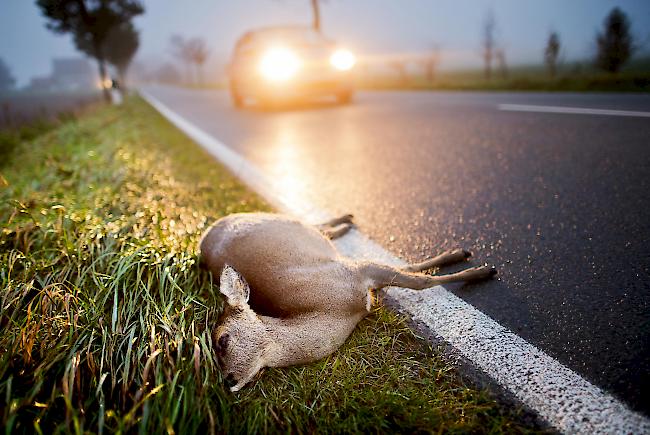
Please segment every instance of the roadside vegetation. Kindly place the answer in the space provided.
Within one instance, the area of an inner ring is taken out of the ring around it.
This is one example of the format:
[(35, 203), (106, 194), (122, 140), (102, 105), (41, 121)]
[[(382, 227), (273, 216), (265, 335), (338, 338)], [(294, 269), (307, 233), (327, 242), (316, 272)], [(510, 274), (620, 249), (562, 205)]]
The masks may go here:
[(211, 333), (223, 306), (212, 276), (197, 267), (197, 246), (200, 235), (213, 220), (233, 212), (268, 210), (269, 206), (243, 186), (141, 100), (133, 98), (120, 107), (103, 107), (39, 134), (20, 136), (1, 168), (0, 211), (0, 421), (5, 433), (107, 432), (171, 433), (298, 432), (528, 432), (515, 410), (501, 408), (485, 393), (468, 387), (449, 363), (410, 331), (404, 319), (380, 307), (371, 314), (337, 353), (318, 363), (301, 367), (267, 370), (243, 391), (233, 395), (225, 389), (213, 353)]
[(484, 73), (479, 70), (455, 71), (441, 71), (432, 78), (420, 73), (412, 73), (388, 74), (363, 78), (358, 81), (358, 86), (363, 89), (386, 90), (448, 90), (471, 91), (547, 91), (572, 92), (650, 92), (650, 58), (638, 60), (628, 68), (616, 74), (601, 72), (579, 63), (561, 66), (557, 74), (550, 76), (542, 66), (521, 66), (511, 68), (507, 74), (496, 74), (488, 80), (484, 77)]
[(39, 120), (33, 122), (28, 125), (24, 125), (19, 127), (8, 126), (0, 130), (0, 169), (8, 164), (11, 156), (14, 150), (19, 147), (22, 142), (29, 142), (57, 126), (54, 122), (43, 120)]
[[(481, 56), (484, 63), (483, 71), (474, 70), (447, 72), (438, 72), (441, 61), (441, 48), (435, 44), (427, 55), (415, 58), (399, 57), (390, 60), (387, 65), (393, 70), (391, 74), (371, 75), (365, 74), (360, 77), (359, 85), (364, 88), (375, 89), (447, 90), (578, 91), (647, 92), (650, 88), (650, 57), (647, 52), (640, 52), (645, 44), (638, 43), (631, 28), (631, 22), (626, 13), (615, 6), (605, 18), (601, 29), (596, 33), (594, 43), (595, 49), (594, 58), (581, 61), (563, 62), (563, 47), (561, 35), (556, 31), (550, 31), (543, 52), (543, 65), (516, 66), (512, 67), (508, 64), (506, 50), (502, 42), (496, 36), (498, 27), (495, 15), (490, 8), (486, 12), (482, 29)], [(412, 74), (413, 67), (420, 72)]]

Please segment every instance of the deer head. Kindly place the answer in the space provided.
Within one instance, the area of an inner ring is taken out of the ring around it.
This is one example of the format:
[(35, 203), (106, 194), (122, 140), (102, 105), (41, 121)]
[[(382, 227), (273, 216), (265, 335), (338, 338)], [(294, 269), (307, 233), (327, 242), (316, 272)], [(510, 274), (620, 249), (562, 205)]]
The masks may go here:
[(226, 264), (221, 274), (220, 281), (220, 292), (225, 296), (227, 305), (220, 323), (214, 333), (215, 347), (226, 385), (231, 391), (236, 392), (249, 382), (265, 365), (265, 355), (269, 349), (272, 342), (263, 323), (248, 305), (250, 289), (245, 279), (234, 269)]

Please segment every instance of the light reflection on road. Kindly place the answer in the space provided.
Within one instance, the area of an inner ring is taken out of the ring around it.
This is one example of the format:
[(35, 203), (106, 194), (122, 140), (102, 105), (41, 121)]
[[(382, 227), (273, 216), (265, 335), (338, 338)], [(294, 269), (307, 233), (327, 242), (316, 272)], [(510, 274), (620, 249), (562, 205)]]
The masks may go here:
[(270, 146), (266, 147), (266, 151), (264, 156), (266, 172), (272, 181), (276, 192), (281, 192), (285, 202), (289, 204), (297, 204), (303, 201), (307, 196), (307, 182), (308, 176), (305, 171), (305, 167), (301, 163), (299, 143), (291, 119), (286, 119), (280, 118), (275, 136), (270, 142)]
[[(276, 192), (280, 192), (285, 203), (298, 207), (305, 202), (323, 207), (323, 198), (331, 199), (350, 194), (352, 179), (359, 179), (360, 173), (368, 172), (373, 156), (363, 149), (362, 132), (355, 122), (354, 112), (345, 107), (337, 107), (325, 111), (333, 126), (326, 131), (307, 128), (323, 117), (323, 113), (317, 110), (297, 111), (283, 111), (253, 115), (260, 118), (265, 127), (241, 144), (243, 148), (248, 150), (248, 157), (267, 176)], [(331, 212), (340, 212), (335, 202), (333, 207), (325, 207)], [(326, 145), (321, 147), (309, 146), (314, 143), (320, 143)]]

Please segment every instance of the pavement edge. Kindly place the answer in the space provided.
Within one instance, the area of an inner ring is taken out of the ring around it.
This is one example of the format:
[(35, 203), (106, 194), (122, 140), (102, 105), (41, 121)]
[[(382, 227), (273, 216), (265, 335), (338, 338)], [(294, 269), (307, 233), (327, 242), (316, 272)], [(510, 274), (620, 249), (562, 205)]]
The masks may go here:
[[(492, 381), (558, 431), (568, 433), (650, 433), (650, 420), (583, 378), (548, 355), (451, 293), (441, 286), (421, 291), (389, 287), (385, 296), (394, 308), (408, 315), (413, 323), (426, 330), (428, 338), (435, 342), (444, 342), (467, 363), (486, 375)], [(280, 210), (300, 217), (306, 221), (315, 222), (329, 218), (329, 214), (309, 204), (284, 197), (278, 188), (253, 165), (236, 152), (176, 113), (146, 91), (140, 89), (139, 94), (164, 117), (210, 153), (242, 181)], [(373, 260), (395, 265), (406, 264), (358, 231), (355, 230), (335, 244), (341, 253), (352, 258)]]

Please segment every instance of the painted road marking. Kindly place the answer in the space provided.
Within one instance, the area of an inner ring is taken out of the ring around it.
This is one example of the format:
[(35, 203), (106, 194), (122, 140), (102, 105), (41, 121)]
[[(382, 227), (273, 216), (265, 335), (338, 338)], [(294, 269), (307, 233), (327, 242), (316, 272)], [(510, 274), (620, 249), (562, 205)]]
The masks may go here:
[[(387, 296), (416, 321), (423, 322), (432, 332), (455, 348), (467, 359), (508, 390), (550, 424), (564, 433), (650, 433), (650, 421), (644, 416), (631, 410), (627, 406), (498, 323), (440, 285), (423, 291), (395, 288), (388, 288)], [(263, 196), (279, 210), (296, 215), (307, 221), (316, 222), (331, 218), (330, 214), (313, 206), (285, 197), (273, 187), (275, 183), (239, 154), (173, 111), (147, 92), (141, 90), (141, 95), (166, 118), (211, 153), (243, 181)], [(354, 230), (335, 242), (341, 253), (352, 258), (372, 260), (394, 265), (407, 264), (358, 231)]]
[(499, 104), (497, 109), (504, 111), (532, 112), (539, 113), (551, 113), (572, 114), (595, 115), (615, 116), (634, 117), (650, 117), (650, 112), (641, 111), (619, 110), (603, 109), (583, 108), (556, 106), (526, 105), (514, 104)]

